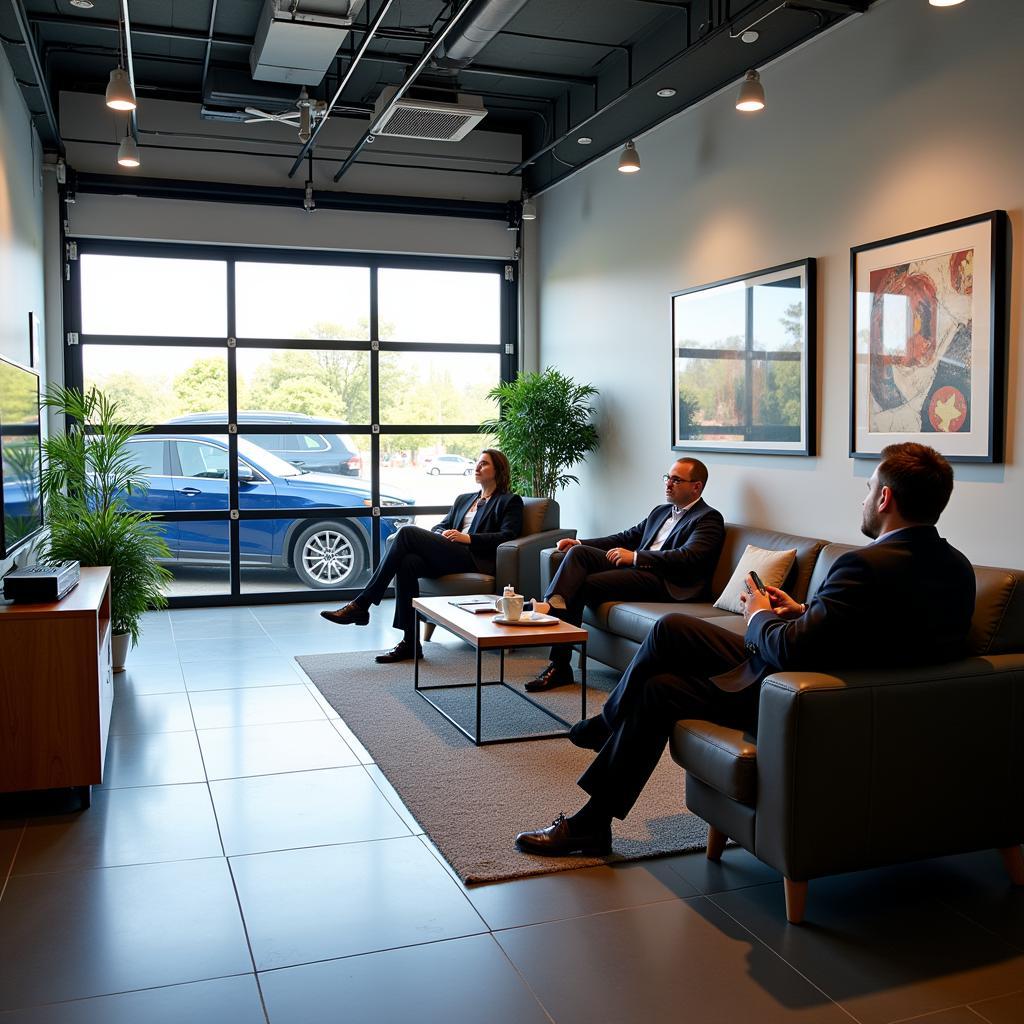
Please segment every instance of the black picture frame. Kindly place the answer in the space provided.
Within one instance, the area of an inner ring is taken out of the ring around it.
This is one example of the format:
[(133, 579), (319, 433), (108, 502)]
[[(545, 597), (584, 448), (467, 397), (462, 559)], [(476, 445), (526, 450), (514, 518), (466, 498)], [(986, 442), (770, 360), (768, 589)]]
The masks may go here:
[(672, 335), (671, 448), (677, 451), (713, 451), (752, 454), (810, 456), (816, 455), (817, 321), (817, 267), (815, 258), (809, 258), (675, 292), (671, 297)]
[(1008, 336), (1007, 212), (997, 210), (853, 247), (850, 266), (850, 457), (876, 459), (887, 444), (909, 441), (928, 444), (952, 462), (1002, 462), (1004, 441), (1005, 367)]

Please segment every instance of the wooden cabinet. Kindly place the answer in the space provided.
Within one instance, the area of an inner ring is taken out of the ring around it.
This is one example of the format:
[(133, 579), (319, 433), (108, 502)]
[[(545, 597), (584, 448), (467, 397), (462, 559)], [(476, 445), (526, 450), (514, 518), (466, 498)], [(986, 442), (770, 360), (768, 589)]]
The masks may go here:
[(81, 583), (62, 600), (51, 604), (13, 604), (0, 606), (0, 793), (70, 787), (81, 788), (84, 806), (89, 806), (89, 785), (101, 783), (113, 695), (111, 645), (110, 571), (107, 567), (81, 569)]

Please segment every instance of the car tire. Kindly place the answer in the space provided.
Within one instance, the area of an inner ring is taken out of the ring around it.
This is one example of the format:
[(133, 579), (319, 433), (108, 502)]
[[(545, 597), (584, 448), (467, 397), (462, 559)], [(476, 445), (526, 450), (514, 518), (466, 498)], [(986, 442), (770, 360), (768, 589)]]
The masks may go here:
[(366, 563), (365, 552), (362, 539), (356, 527), (342, 522), (320, 522), (311, 525), (300, 533), (293, 549), (293, 567), (300, 580), (307, 586), (314, 589), (329, 589), (353, 586), (363, 575)]
[(440, 475), (440, 470), (436, 467), (432, 467), (429, 472), (431, 476), (436, 476)]

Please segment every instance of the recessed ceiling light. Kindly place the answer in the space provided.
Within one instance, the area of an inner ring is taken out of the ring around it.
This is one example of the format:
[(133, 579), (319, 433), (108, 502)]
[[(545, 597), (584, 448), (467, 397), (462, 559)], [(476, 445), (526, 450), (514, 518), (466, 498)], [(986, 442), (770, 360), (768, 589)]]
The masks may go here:
[(756, 42), (759, 38), (759, 34), (756, 30), (748, 29), (741, 34), (740, 38), (742, 42), (749, 44)]
[(70, 0), (71, 6), (86, 10), (94, 8), (94, 3), (90, 0)]
[(577, 139), (578, 144), (583, 145), (590, 145), (593, 141), (591, 137), (582, 136)]
[(672, 88), (662, 88), (657, 90), (656, 95), (661, 98), (670, 98), (676, 95), (676, 89)]

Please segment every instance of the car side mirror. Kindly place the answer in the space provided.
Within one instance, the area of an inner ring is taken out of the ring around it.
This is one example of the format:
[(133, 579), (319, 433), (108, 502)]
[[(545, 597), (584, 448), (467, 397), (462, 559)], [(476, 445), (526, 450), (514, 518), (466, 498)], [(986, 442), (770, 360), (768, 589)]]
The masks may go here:
[(240, 462), (237, 464), (237, 474), (239, 483), (251, 483), (255, 481), (255, 474), (252, 468)]

